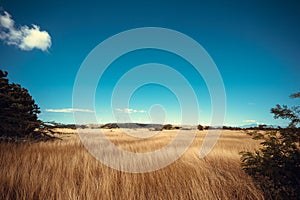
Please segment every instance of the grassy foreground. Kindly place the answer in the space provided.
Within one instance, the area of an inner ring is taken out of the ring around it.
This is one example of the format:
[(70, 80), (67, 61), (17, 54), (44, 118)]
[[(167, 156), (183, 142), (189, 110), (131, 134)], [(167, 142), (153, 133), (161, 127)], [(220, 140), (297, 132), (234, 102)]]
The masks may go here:
[[(205, 131), (197, 132), (197, 136), (190, 148), (181, 158), (174, 163), (162, 169), (153, 172), (137, 174), (121, 172), (105, 166), (92, 157), (83, 146), (76, 134), (63, 134), (63, 140), (43, 143), (37, 143), (29, 145), (22, 144), (17, 145), (0, 143), (0, 199), (135, 199), (139, 200), (160, 199), (164, 200), (171, 199), (220, 199), (224, 200), (243, 199), (263, 199), (263, 194), (255, 185), (249, 176), (244, 173), (241, 168), (239, 151), (252, 150), (258, 147), (258, 143), (241, 131), (223, 131), (223, 132), (214, 149), (205, 159), (198, 159), (199, 149), (206, 133)], [(151, 138), (139, 140), (126, 135), (117, 130), (106, 130), (106, 133), (113, 143), (126, 150), (144, 152), (158, 149), (170, 142), (177, 131), (164, 131)]]

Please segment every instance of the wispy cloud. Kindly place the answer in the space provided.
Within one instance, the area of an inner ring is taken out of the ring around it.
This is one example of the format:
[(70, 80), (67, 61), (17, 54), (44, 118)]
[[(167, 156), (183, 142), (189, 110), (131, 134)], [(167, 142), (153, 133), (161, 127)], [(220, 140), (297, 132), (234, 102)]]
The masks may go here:
[(32, 27), (26, 26), (27, 25), (17, 27), (15, 26), (15, 22), (12, 18), (12, 17), (8, 12), (4, 11), (4, 14), (0, 14), (0, 39), (5, 43), (9, 45), (13, 45), (16, 46), (22, 50), (31, 50), (35, 48), (45, 51), (49, 48), (51, 47), (51, 38), (47, 31), (41, 31), (39, 26), (32, 24)]
[(126, 108), (120, 109), (122, 108), (116, 108), (115, 110), (119, 112), (131, 114), (132, 113), (144, 113), (147, 111), (143, 110), (138, 110), (130, 108)]
[(61, 113), (66, 113), (81, 112), (90, 112), (88, 113), (93, 112), (95, 111), (87, 109), (71, 108), (63, 108), (61, 109), (45, 109), (45, 112)]
[(258, 121), (253, 119), (246, 119), (248, 120), (243, 120), (244, 123), (258, 123)]

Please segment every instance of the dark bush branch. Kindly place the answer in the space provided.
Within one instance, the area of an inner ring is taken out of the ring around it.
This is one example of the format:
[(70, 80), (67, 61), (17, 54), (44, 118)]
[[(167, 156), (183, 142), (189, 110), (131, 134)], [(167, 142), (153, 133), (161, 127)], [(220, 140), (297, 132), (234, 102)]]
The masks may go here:
[[(300, 135), (300, 129), (298, 126), (299, 122), (299, 106), (295, 106), (290, 108), (284, 105), (282, 106), (276, 104), (276, 107), (271, 109), (271, 113), (273, 113), (275, 118), (280, 118), (289, 120), (290, 122), (288, 128), (281, 128), (277, 130), (267, 130), (264, 132), (252, 132), (253, 139), (262, 139), (261, 148), (253, 153), (251, 152), (241, 152), (242, 158), (241, 156), (242, 167), (247, 173), (253, 177), (265, 194), (265, 199), (297, 199), (300, 195), (300, 179), (299, 175), (300, 167), (300, 147), (299, 143)], [(300, 97), (300, 92), (292, 95), (293, 98)]]

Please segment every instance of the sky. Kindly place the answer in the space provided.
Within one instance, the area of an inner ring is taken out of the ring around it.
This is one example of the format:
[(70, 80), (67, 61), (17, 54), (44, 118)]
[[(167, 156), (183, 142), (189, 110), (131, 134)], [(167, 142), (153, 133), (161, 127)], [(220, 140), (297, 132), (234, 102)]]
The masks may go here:
[[(198, 123), (209, 125), (212, 117), (212, 99), (203, 76), (197, 73), (188, 61), (173, 53), (157, 49), (143, 49), (130, 52), (117, 58), (102, 75), (97, 85), (91, 86), (87, 83), (85, 87), (95, 87), (94, 104), (87, 107), (73, 107), (73, 90), (77, 75), (84, 61), (95, 47), (112, 36), (127, 30), (145, 27), (158, 27), (174, 30), (184, 34), (196, 41), (204, 48), (216, 65), (222, 78), (226, 94), (226, 106), (225, 125), (238, 126), (249, 124), (260, 124), (285, 125), (287, 121), (274, 119), (269, 110), (277, 104), (294, 105), (299, 104), (299, 100), (289, 98), (290, 94), (300, 91), (300, 11), (300, 3), (293, 1), (147, 1), (33, 1), (0, 0), (0, 69), (7, 71), (10, 82), (18, 83), (28, 89), (41, 111), (39, 118), (44, 121), (54, 121), (62, 123), (74, 123), (73, 112), (96, 115), (97, 123), (116, 122), (165, 123), (181, 124), (184, 118), (189, 119), (188, 115), (182, 116), (183, 108), (187, 113), (196, 111), (191, 105), (182, 100), (190, 97), (187, 91), (192, 88), (197, 100)], [(159, 79), (167, 82), (169, 86), (153, 83), (150, 79)], [(134, 86), (138, 86), (131, 94), (129, 100), (125, 93)], [(139, 72), (137, 66), (149, 63)], [(142, 80), (148, 80), (145, 85), (137, 85)], [(99, 55), (99, 63), (106, 55)], [(189, 81), (190, 87), (186, 87), (185, 80)], [(168, 67), (156, 67), (157, 63)], [(185, 79), (177, 79), (181, 74)], [(86, 94), (82, 94), (83, 102)], [(93, 123), (87, 119), (86, 123)]]

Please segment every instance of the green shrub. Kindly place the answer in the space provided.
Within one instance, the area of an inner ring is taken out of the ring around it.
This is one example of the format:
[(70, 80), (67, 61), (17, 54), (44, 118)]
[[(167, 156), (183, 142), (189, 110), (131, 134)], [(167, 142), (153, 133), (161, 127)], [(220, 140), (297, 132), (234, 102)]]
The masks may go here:
[(199, 124), (197, 127), (197, 129), (201, 131), (205, 129), (204, 128), (203, 126)]
[(173, 125), (171, 124), (165, 124), (164, 126), (163, 124), (162, 130), (171, 130), (175, 129)]
[[(300, 129), (298, 125), (300, 121), (299, 117), (300, 113), (299, 106), (290, 107), (277, 105), (276, 108), (272, 108), (270, 112), (274, 114), (274, 118), (288, 119), (290, 122), (287, 128), (280, 128), (276, 130), (257, 131), (249, 133), (253, 136), (253, 139), (259, 139), (263, 140), (259, 149), (254, 152), (241, 152), (242, 167), (247, 173), (253, 177), (265, 194), (266, 199), (296, 199), (300, 197), (300, 180), (299, 176), (300, 168), (300, 149), (299, 145), (300, 133)], [(292, 95), (293, 98), (300, 97), (300, 92)]]

